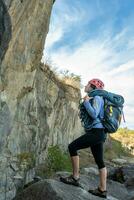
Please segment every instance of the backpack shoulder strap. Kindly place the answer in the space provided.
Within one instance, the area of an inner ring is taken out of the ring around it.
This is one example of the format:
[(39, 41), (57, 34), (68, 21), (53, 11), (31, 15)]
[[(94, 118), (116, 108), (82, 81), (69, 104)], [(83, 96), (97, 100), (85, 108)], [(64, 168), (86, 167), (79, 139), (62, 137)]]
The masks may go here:
[(112, 102), (114, 104), (118, 106), (122, 107), (124, 103), (124, 98), (120, 95), (106, 91), (107, 90), (98, 89), (94, 89), (96, 90), (92, 90), (91, 93), (90, 91), (88, 95), (90, 96), (94, 96), (99, 95), (97, 96), (102, 96), (107, 99), (107, 100)]

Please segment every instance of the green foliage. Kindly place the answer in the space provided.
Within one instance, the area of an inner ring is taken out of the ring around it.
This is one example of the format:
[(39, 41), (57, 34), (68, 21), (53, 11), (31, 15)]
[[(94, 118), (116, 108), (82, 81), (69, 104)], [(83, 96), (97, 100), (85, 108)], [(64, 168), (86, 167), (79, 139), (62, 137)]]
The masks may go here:
[(120, 128), (117, 133), (119, 134), (117, 135), (121, 135), (123, 137), (129, 137), (134, 136), (134, 130), (130, 130), (127, 128)]
[(25, 168), (28, 169), (33, 168), (31, 167), (35, 166), (35, 157), (33, 153), (31, 152), (23, 152), (17, 155), (18, 161), (18, 165), (20, 166), (25, 165)]
[(60, 146), (55, 145), (57, 146), (53, 146), (49, 147), (48, 152), (47, 162), (49, 169), (50, 169), (55, 172), (61, 170), (66, 170), (68, 171), (69, 169), (69, 172), (71, 168), (71, 164), (70, 159), (68, 154), (62, 151), (59, 147)]
[(112, 160), (113, 158), (117, 158), (118, 156), (118, 158), (122, 156), (130, 156), (129, 151), (123, 147), (121, 142), (114, 139), (110, 137), (110, 139), (108, 143), (103, 147), (105, 147), (104, 150), (104, 154), (106, 159), (108, 160)]
[(126, 152), (128, 152), (132, 155), (133, 155), (134, 143), (134, 130), (130, 130), (126, 128), (120, 128), (116, 133), (112, 135), (112, 138), (117, 141), (119, 141), (122, 145)]
[(72, 79), (76, 81), (79, 81), (80, 83), (81, 79), (81, 76), (75, 74), (70, 72), (69, 70), (61, 70), (60, 72), (63, 77), (64, 78), (68, 78)]
[(48, 154), (46, 160), (46, 164), (41, 166), (40, 165), (40, 170), (39, 168), (37, 174), (44, 178), (44, 177), (47, 178), (52, 176), (55, 172), (60, 171), (71, 171), (72, 167), (71, 166), (70, 158), (68, 153), (63, 152), (58, 145), (54, 146), (50, 146), (48, 149)]
[(105, 146), (105, 155), (106, 159), (110, 160), (111, 159), (115, 158), (116, 157), (126, 156), (131, 157), (132, 155), (129, 149), (127, 148), (130, 146), (132, 146), (133, 148), (134, 142), (134, 130), (130, 130), (127, 128), (119, 128), (117, 132), (113, 134), (112, 134), (109, 136), (107, 144)]

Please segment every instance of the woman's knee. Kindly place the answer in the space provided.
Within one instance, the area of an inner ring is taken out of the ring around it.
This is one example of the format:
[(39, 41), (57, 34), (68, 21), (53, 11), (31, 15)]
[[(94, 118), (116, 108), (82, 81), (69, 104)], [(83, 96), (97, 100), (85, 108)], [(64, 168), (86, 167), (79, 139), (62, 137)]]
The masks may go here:
[(78, 155), (77, 152), (76, 147), (73, 143), (73, 142), (69, 144), (68, 147), (69, 152), (71, 156), (75, 156)]
[(105, 164), (103, 159), (98, 159), (100, 158), (96, 159), (95, 157), (95, 161), (98, 167), (98, 169), (101, 169), (105, 167)]
[(103, 160), (96, 160), (96, 163), (99, 169), (101, 169), (105, 167), (105, 164)]

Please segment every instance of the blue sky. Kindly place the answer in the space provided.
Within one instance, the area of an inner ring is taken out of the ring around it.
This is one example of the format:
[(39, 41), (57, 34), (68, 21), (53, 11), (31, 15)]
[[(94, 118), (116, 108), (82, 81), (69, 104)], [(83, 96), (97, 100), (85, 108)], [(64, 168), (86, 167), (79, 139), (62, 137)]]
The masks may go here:
[(83, 86), (92, 78), (99, 78), (103, 80), (105, 84), (105, 89), (109, 91), (121, 94), (125, 97), (124, 111), (126, 120), (126, 124), (122, 123), (122, 126), (134, 129), (134, 122), (133, 118), (134, 114), (134, 80), (133, 82), (134, 74), (134, 9), (134, 0), (77, 0), (73, 1), (69, 0), (57, 0), (53, 7), (49, 31), (46, 41), (42, 60), (44, 61), (49, 58), (55, 66), (61, 69), (67, 69), (76, 74), (81, 76)]

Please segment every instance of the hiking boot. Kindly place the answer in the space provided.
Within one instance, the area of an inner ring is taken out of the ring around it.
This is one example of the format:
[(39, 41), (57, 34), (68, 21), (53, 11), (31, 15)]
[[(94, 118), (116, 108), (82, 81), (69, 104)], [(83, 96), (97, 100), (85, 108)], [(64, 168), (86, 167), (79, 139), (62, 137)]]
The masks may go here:
[(71, 176), (64, 177), (60, 177), (60, 181), (64, 183), (76, 186), (80, 186), (79, 179), (80, 181), (80, 178), (76, 179), (72, 176), (74, 175), (69, 175)]
[(107, 198), (107, 191), (101, 191), (99, 187), (96, 189), (92, 190), (88, 190), (88, 192), (96, 196), (102, 197), (103, 198)]

